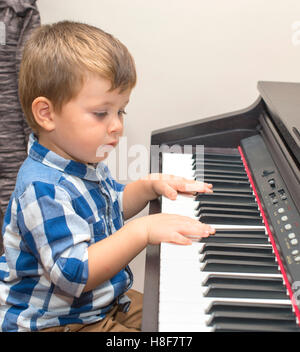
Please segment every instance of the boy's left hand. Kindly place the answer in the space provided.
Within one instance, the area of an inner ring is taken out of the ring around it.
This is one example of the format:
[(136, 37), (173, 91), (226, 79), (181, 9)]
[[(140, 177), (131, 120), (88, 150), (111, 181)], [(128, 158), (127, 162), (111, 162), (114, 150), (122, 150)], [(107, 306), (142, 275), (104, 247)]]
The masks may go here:
[(213, 188), (212, 184), (210, 184), (203, 182), (192, 180), (187, 179), (182, 177), (171, 175), (159, 174), (150, 174), (143, 179), (151, 180), (153, 190), (158, 196), (162, 195), (174, 201), (177, 197), (178, 192), (182, 193), (187, 194), (195, 195), (197, 192), (202, 193), (213, 193), (212, 187)]

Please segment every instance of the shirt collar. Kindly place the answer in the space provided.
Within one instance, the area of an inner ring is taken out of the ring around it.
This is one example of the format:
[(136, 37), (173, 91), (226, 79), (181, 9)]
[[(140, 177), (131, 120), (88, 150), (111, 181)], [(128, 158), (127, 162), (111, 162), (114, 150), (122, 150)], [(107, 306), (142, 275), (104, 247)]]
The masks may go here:
[(94, 181), (98, 181), (103, 179), (102, 172), (103, 174), (104, 166), (101, 162), (96, 165), (96, 167), (92, 165), (88, 165), (78, 162), (72, 160), (68, 160), (60, 156), (54, 152), (41, 145), (36, 137), (32, 132), (29, 137), (28, 146), (27, 150), (28, 154), (31, 158), (40, 162), (50, 167), (52, 167), (68, 174), (76, 176), (87, 180)]

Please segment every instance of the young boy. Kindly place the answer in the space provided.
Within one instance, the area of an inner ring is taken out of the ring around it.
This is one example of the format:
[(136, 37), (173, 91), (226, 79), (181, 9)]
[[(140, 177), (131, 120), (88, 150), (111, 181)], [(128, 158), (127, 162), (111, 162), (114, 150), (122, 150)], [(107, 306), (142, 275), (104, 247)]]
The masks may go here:
[(99, 154), (99, 148), (115, 147), (123, 131), (123, 116), (136, 80), (134, 61), (124, 45), (110, 35), (97, 28), (84, 24), (65, 21), (51, 25), (45, 25), (36, 30), (27, 43), (24, 52), (20, 71), (19, 86), (20, 100), (28, 122), (33, 131), (28, 146), (28, 157), (20, 169), (15, 187), (4, 219), (3, 232), (5, 253), (0, 259), (0, 326), (3, 331), (139, 331), (141, 323), (142, 295), (130, 289), (133, 279), (128, 263), (149, 244), (158, 244), (164, 241), (180, 244), (190, 244), (189, 235), (200, 237), (214, 233), (214, 229), (188, 217), (166, 214), (159, 214), (142, 217), (123, 223), (143, 209), (149, 201), (161, 195), (175, 199), (177, 192), (211, 192), (211, 185), (173, 177), (149, 176), (124, 186), (114, 181), (103, 161), (108, 153)]

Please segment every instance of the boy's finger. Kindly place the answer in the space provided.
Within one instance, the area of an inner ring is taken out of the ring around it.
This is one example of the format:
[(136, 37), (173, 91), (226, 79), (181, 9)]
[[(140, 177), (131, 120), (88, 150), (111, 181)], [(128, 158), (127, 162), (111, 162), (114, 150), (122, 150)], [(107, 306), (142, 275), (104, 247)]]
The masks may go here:
[(215, 233), (216, 230), (210, 225), (208, 224), (201, 223), (200, 221), (196, 220), (190, 219), (190, 221), (185, 221), (182, 223), (182, 227), (180, 227), (180, 233), (187, 236), (195, 236), (199, 238), (202, 237), (206, 237)]
[(181, 233), (174, 232), (171, 237), (170, 242), (173, 243), (183, 245), (190, 245), (192, 244), (192, 240), (185, 236), (180, 234)]
[(163, 190), (162, 191), (162, 195), (163, 195), (168, 198), (172, 200), (175, 200), (177, 196), (177, 194), (176, 190), (169, 185), (167, 184), (165, 184), (165, 186)]
[(212, 184), (208, 184), (203, 182), (198, 181), (194, 181), (192, 182), (188, 182), (182, 183), (179, 190), (185, 192), (204, 192), (211, 193), (213, 192), (212, 187), (213, 187)]

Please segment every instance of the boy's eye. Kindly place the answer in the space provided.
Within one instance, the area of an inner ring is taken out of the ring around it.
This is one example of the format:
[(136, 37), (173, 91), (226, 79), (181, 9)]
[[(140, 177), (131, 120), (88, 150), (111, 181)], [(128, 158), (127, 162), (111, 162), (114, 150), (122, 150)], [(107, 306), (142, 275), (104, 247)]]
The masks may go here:
[[(108, 115), (108, 112), (93, 112), (94, 115), (98, 117), (104, 117)], [(119, 110), (118, 113), (119, 116), (125, 115), (127, 114), (125, 110)]]
[(94, 112), (94, 115), (98, 117), (105, 117), (107, 114), (107, 112)]

